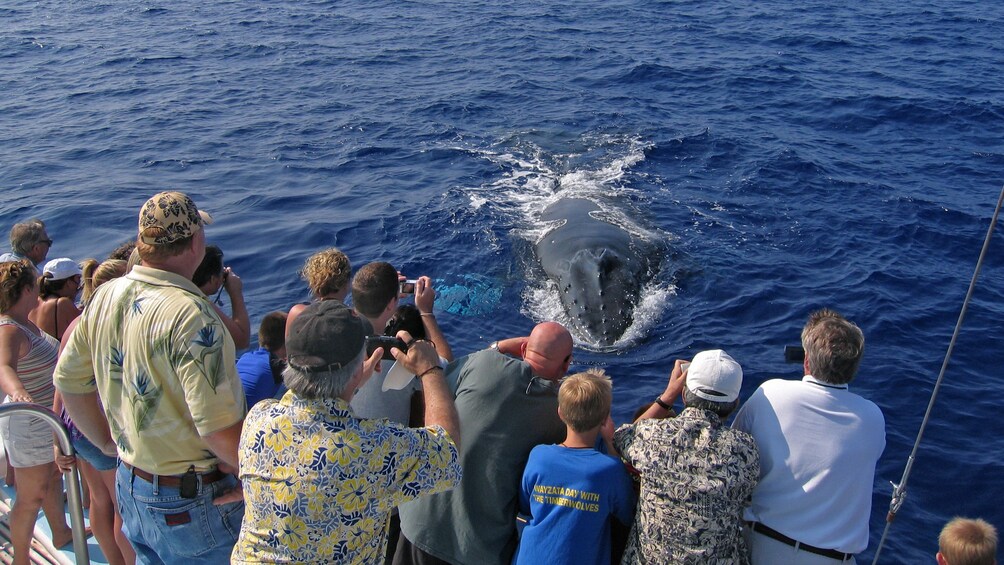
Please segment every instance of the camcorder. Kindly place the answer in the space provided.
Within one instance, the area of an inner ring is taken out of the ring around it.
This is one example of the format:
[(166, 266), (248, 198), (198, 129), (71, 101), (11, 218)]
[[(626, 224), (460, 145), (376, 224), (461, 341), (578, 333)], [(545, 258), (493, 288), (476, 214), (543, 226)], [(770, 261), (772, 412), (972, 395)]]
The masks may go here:
[(784, 358), (786, 363), (796, 363), (803, 364), (805, 357), (805, 351), (803, 347), (799, 346), (784, 346)]
[(408, 346), (404, 341), (399, 338), (391, 336), (370, 336), (365, 338), (366, 351), (367, 357), (371, 357), (377, 348), (383, 348), (383, 352), (382, 359), (387, 360), (393, 360), (394, 357), (391, 351), (391, 347), (395, 347), (403, 352), (407, 352)]
[(418, 280), (406, 280), (400, 282), (399, 293), (402, 294), (415, 294), (415, 286)]

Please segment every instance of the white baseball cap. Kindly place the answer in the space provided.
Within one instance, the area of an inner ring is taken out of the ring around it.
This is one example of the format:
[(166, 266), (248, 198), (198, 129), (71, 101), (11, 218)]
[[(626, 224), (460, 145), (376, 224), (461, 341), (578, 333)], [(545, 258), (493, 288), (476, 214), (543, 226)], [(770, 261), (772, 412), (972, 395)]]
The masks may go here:
[(704, 399), (717, 402), (731, 402), (737, 399), (741, 389), (743, 373), (741, 366), (723, 350), (710, 350), (701, 352), (694, 356), (687, 372), (686, 383), (688, 390), (697, 396)]
[(43, 267), (43, 276), (53, 280), (61, 280), (83, 274), (79, 265), (72, 260), (66, 257), (49, 260)]

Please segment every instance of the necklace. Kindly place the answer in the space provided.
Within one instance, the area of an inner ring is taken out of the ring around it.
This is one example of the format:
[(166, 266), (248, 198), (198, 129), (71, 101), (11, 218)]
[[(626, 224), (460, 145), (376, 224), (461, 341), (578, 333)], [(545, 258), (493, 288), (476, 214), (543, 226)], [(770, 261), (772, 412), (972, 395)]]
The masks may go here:
[(593, 446), (571, 446), (567, 445), (563, 442), (559, 444), (559, 445), (566, 448), (573, 449), (589, 449)]

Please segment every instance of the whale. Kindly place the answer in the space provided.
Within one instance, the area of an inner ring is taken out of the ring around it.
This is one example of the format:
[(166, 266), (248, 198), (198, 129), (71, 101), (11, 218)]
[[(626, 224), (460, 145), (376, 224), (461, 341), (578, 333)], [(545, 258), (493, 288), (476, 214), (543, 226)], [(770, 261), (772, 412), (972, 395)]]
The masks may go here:
[(570, 320), (572, 333), (592, 347), (603, 349), (613, 346), (631, 325), (644, 285), (651, 277), (652, 247), (623, 228), (606, 220), (600, 205), (588, 198), (560, 198), (545, 208), (540, 219), (556, 225), (538, 240), (534, 248), (545, 273), (556, 284), (562, 305)]

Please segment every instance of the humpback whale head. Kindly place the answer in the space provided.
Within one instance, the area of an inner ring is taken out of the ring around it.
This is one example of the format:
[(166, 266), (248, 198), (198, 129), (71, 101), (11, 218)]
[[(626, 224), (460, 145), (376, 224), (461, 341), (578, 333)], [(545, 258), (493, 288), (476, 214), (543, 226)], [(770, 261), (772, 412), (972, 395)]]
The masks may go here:
[(558, 226), (545, 234), (536, 244), (537, 254), (546, 273), (557, 285), (561, 302), (570, 319), (570, 329), (577, 338), (593, 347), (608, 348), (616, 343), (632, 324), (636, 305), (640, 302), (642, 287), (651, 276), (649, 269), (654, 249), (645, 241), (634, 237), (622, 227), (599, 218), (600, 205), (587, 199), (563, 198), (550, 205), (541, 216), (544, 221), (559, 221)]
[(638, 261), (609, 248), (589, 248), (580, 250), (568, 259), (566, 267), (556, 281), (558, 285), (562, 302), (574, 325), (594, 346), (607, 347), (613, 345), (633, 322), (634, 309), (641, 292), (641, 280)]

